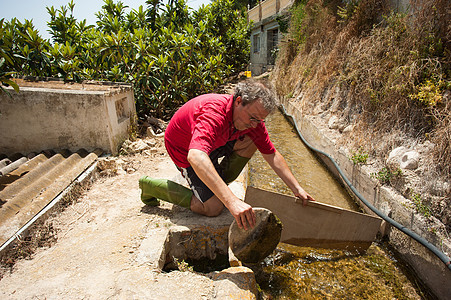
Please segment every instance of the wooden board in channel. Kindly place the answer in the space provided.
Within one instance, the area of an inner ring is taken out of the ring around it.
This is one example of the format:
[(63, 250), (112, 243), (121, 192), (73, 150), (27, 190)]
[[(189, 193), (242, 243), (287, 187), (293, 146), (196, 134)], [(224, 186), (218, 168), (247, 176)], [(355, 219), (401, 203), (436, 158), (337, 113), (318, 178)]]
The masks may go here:
[(302, 201), (297, 202), (295, 197), (267, 191), (249, 186), (246, 191), (245, 202), (254, 207), (262, 207), (270, 210), (283, 222), (283, 228), (280, 242), (301, 246), (339, 249), (358, 250), (366, 250), (374, 240), (382, 222), (380, 218), (313, 201), (304, 206), (302, 205)]

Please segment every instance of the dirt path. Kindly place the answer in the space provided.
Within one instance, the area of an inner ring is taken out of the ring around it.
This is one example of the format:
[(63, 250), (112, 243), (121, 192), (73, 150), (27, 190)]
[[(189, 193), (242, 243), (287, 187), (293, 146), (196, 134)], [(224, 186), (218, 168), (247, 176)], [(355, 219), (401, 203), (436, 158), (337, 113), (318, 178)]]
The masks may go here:
[(140, 155), (127, 158), (137, 170), (131, 174), (126, 174), (98, 179), (87, 193), (51, 221), (57, 230), (57, 242), (49, 248), (40, 248), (31, 259), (18, 261), (11, 272), (5, 275), (0, 282), (0, 299), (210, 299), (221, 294), (220, 283), (203, 274), (176, 271), (162, 274), (156, 266), (154, 257), (163, 243), (169, 227), (173, 226), (171, 219), (180, 214), (194, 215), (165, 202), (159, 207), (145, 207), (139, 199), (140, 193), (137, 180), (143, 175), (157, 174), (163, 178), (173, 178), (178, 172), (160, 146), (159, 152), (147, 157)]

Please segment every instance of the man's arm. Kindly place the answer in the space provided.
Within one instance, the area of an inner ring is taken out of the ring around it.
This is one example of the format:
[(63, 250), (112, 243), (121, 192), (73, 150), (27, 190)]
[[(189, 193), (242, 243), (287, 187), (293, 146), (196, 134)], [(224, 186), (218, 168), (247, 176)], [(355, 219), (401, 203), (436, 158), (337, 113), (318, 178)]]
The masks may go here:
[(273, 154), (262, 154), (264, 158), (276, 173), (285, 183), (293, 192), (295, 196), (303, 200), (303, 204), (306, 205), (308, 200), (315, 201), (315, 199), (306, 192), (300, 185), (292, 173), (282, 155), (276, 150)]
[(211, 190), (227, 208), (236, 220), (237, 224), (240, 228), (244, 227), (247, 231), (247, 223), (253, 228), (256, 222), (255, 215), (252, 209), (252, 207), (243, 201), (236, 197), (219, 175), (215, 169), (208, 155), (203, 151), (195, 149), (190, 149), (188, 153), (188, 161), (198, 176)]

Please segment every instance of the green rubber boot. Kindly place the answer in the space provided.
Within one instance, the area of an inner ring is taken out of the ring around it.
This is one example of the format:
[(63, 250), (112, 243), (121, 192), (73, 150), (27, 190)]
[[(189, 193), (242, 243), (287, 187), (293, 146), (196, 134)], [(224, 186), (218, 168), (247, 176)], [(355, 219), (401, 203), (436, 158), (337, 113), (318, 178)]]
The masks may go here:
[(250, 159), (245, 157), (240, 156), (234, 152), (228, 157), (226, 157), (221, 161), (220, 166), (224, 171), (224, 180), (226, 184), (228, 184), (234, 181), (239, 175), (246, 165)]
[(144, 176), (139, 179), (139, 186), (142, 191), (141, 196), (141, 201), (147, 205), (154, 206), (159, 205), (159, 199), (168, 202), (190, 209), (191, 199), (193, 194), (191, 190), (179, 184), (169, 180), (165, 179), (154, 179), (148, 176)]

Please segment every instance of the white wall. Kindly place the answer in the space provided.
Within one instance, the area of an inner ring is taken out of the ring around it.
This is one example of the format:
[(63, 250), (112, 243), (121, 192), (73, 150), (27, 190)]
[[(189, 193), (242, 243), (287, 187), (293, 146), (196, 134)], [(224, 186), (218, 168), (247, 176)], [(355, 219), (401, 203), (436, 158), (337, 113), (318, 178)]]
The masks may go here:
[(56, 150), (67, 149), (74, 151), (84, 148), (89, 151), (100, 148), (106, 152), (116, 154), (119, 146), (128, 136), (128, 128), (130, 124), (130, 116), (135, 116), (135, 107), (132, 86), (118, 85), (78, 84), (66, 84), (62, 82), (32, 82), (18, 81), (20, 88), (19, 94), (9, 89), (11, 97), (4, 93), (0, 94), (0, 153), (10, 155), (18, 152), (24, 154), (50, 149)]

